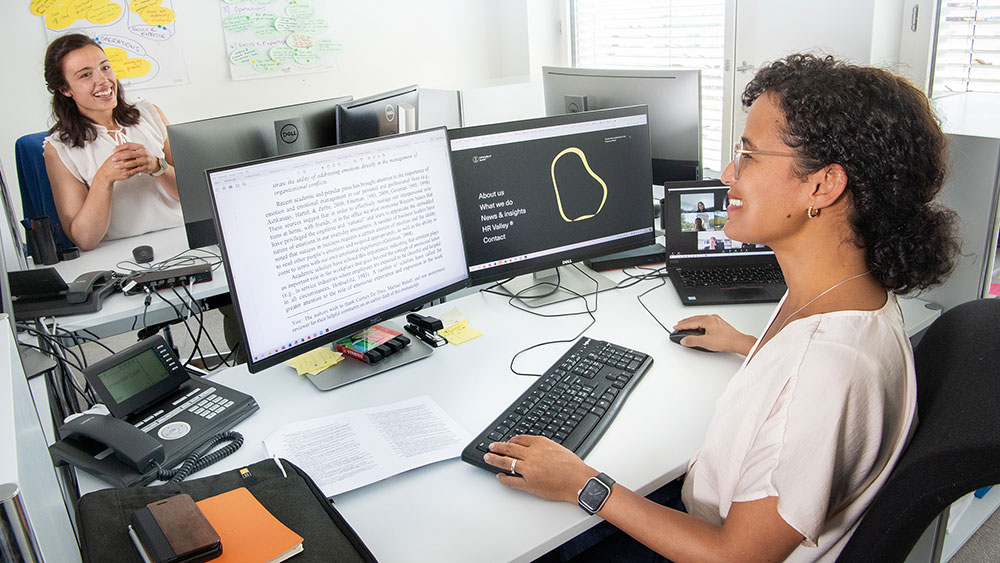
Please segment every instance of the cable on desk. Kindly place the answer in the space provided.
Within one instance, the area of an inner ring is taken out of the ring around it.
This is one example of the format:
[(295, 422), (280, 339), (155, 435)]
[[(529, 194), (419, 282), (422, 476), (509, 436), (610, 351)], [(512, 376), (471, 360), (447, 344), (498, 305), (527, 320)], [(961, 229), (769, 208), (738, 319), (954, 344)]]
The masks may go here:
[[(175, 268), (204, 264), (209, 265), (213, 271), (217, 270), (222, 264), (221, 256), (213, 252), (199, 248), (197, 249), (187, 249), (169, 258), (147, 265), (140, 264), (131, 260), (124, 260), (117, 263), (116, 268), (124, 271), (127, 278), (142, 273), (163, 271)], [(200, 253), (208, 256), (198, 255)]]
[(88, 337), (83, 340), (94, 343), (100, 346), (110, 353), (112, 354), (117, 353), (102, 342), (101, 342), (99, 337), (89, 329), (81, 329), (79, 332), (85, 333)]
[[(204, 356), (199, 347), (201, 334), (204, 333), (212, 349), (225, 367), (231, 367), (227, 362), (228, 358), (222, 354), (212, 338), (210, 333), (205, 326), (204, 319), (204, 311), (200, 306), (195, 310), (194, 305), (196, 301), (188, 286), (181, 286), (190, 300), (192, 304), (187, 304), (178, 292), (176, 288), (170, 288), (175, 294), (187, 307), (190, 313), (193, 313), (199, 324), (199, 328), (197, 340), (195, 341), (194, 345), (198, 350), (204, 366), (205, 362)], [(194, 353), (192, 349), (192, 358)], [(188, 361), (190, 364), (191, 357)], [(214, 369), (219, 368), (217, 365)]]
[[(82, 388), (74, 375), (73, 368), (82, 373), (84, 368), (80, 362), (80, 358), (71, 350), (65, 347), (59, 339), (44, 331), (36, 329), (26, 325), (18, 325), (25, 331), (39, 339), (40, 343), (44, 343), (46, 347), (23, 343), (18, 344), (34, 349), (56, 361), (56, 368), (45, 375), (49, 388), (56, 394), (53, 398), (62, 420), (70, 414), (82, 411), (80, 403), (80, 396), (87, 404), (87, 409), (97, 401), (87, 381)], [(72, 361), (67, 358), (67, 351), (76, 361)], [(39, 323), (43, 328), (45, 324)]]
[[(527, 351), (544, 346), (554, 344), (573, 343), (596, 323), (596, 318), (593, 313), (597, 312), (599, 282), (581, 269), (574, 265), (582, 273), (594, 282), (595, 286), (594, 299), (594, 308), (590, 309), (586, 297), (568, 288), (561, 288), (583, 300), (585, 305), (585, 311), (569, 313), (547, 314), (539, 313), (530, 309), (518, 307), (514, 302), (518, 295), (511, 296), (508, 302), (512, 307), (536, 316), (547, 318), (553, 318), (588, 314), (591, 320), (575, 337), (568, 339), (548, 341), (535, 344), (519, 351), (512, 357), (509, 368), (513, 374), (524, 376), (540, 376), (540, 374), (518, 372), (513, 366), (518, 356)], [(531, 286), (521, 291), (529, 290), (537, 286)]]
[[(192, 342), (196, 342), (196, 339), (190, 328), (183, 319), (181, 313), (174, 304), (164, 297), (157, 291), (153, 290), (147, 290), (148, 295), (154, 295), (169, 305), (174, 312), (175, 316), (180, 320), (180, 324), (184, 326), (189, 336), (192, 340)], [(195, 346), (194, 350), (197, 351), (204, 365), (205, 359), (199, 347)]]
[[(148, 295), (154, 295), (163, 301), (172, 308), (176, 316), (184, 326), (189, 336), (194, 344), (194, 351), (197, 351), (198, 355), (201, 360), (203, 365), (207, 365), (204, 355), (200, 348), (200, 337), (196, 337), (187, 323), (183, 318), (180, 310), (172, 303), (157, 291), (150, 291)], [(224, 357), (216, 346), (207, 330), (204, 331), (213, 350), (220, 359)], [(180, 295), (175, 288), (170, 288), (186, 308), (193, 311), (190, 306)], [(196, 319), (198, 319), (202, 330), (204, 329), (204, 325), (203, 318), (196, 314)], [(224, 364), (228, 367), (228, 364)]]

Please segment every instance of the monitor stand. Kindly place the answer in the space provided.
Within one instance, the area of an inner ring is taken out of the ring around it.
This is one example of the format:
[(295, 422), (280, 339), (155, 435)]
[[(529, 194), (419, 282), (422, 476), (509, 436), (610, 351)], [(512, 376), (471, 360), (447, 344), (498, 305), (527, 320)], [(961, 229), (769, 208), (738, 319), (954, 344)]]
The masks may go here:
[[(424, 358), (431, 354), (433, 348), (417, 338), (407, 335), (410, 340), (410, 344), (393, 354), (374, 364), (369, 364), (353, 358), (346, 357), (339, 363), (315, 375), (307, 374), (307, 378), (320, 390), (326, 391), (349, 384), (354, 382)], [(402, 333), (401, 327), (393, 323), (383, 322), (378, 325)]]
[[(518, 298), (528, 307), (537, 307), (578, 298), (578, 296), (592, 296), (597, 291), (604, 291), (615, 288), (617, 284), (605, 276), (588, 268), (581, 266), (560, 266), (557, 274), (554, 268), (520, 276), (502, 284), (498, 285), (498, 289)], [(552, 290), (558, 282), (560, 288), (554, 292)]]

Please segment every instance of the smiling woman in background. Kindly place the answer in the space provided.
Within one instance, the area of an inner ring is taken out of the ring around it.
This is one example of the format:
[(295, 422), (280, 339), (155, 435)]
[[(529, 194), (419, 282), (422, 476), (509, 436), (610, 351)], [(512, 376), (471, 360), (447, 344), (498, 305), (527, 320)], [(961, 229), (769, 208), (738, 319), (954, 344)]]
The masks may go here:
[(83, 250), (94, 249), (100, 241), (133, 236), (182, 224), (176, 181), (166, 130), (167, 120), (160, 109), (149, 101), (127, 104), (122, 88), (102, 47), (86, 35), (68, 34), (53, 41), (46, 50), (44, 71), (47, 88), (52, 95), (52, 112), (55, 123), (45, 140), (44, 157), (60, 221), (66, 234)]

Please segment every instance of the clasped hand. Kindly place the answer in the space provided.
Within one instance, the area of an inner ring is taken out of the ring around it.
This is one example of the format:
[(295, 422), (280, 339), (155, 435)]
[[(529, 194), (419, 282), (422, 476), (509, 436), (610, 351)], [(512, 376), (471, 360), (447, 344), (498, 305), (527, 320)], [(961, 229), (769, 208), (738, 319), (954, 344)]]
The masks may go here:
[(150, 155), (144, 144), (128, 142), (116, 146), (111, 154), (99, 168), (98, 173), (103, 175), (112, 182), (124, 180), (141, 173), (151, 174), (159, 170), (159, 159)]

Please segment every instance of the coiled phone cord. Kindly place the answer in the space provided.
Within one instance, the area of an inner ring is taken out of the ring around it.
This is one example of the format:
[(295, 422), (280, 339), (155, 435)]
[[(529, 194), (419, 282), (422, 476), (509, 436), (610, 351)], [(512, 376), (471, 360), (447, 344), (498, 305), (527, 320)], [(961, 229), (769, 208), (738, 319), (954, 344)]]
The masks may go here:
[[(239, 432), (227, 431), (216, 435), (209, 439), (199, 448), (190, 454), (177, 469), (164, 469), (157, 466), (157, 480), (176, 483), (183, 480), (192, 473), (205, 468), (236, 452), (243, 444), (244, 438)], [(229, 440), (229, 444), (215, 451), (211, 451), (216, 445)]]

